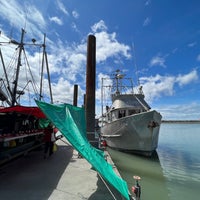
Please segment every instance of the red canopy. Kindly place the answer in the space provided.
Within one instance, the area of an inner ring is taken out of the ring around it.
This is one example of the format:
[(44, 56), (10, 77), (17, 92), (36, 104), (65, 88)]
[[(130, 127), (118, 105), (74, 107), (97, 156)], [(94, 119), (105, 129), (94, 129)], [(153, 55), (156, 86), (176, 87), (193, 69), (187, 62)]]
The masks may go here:
[(0, 113), (7, 113), (11, 112), (10, 113), (14, 112), (23, 114), (27, 115), (31, 115), (36, 117), (39, 118), (46, 118), (46, 117), (41, 110), (37, 107), (30, 107), (20, 106), (16, 105), (18, 106), (8, 107), (0, 108)]

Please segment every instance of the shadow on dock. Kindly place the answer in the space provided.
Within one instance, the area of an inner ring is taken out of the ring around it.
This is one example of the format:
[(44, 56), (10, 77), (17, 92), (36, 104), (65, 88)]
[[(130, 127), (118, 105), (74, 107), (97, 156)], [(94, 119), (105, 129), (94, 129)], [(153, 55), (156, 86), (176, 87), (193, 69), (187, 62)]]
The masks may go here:
[[(26, 156), (22, 156), (0, 167), (0, 200), (11, 200), (15, 199), (20, 200), (58, 200), (69, 199), (80, 200), (84, 199), (91, 200), (113, 200), (112, 196), (105, 184), (103, 183), (101, 178), (95, 170), (92, 170), (91, 165), (83, 158), (78, 158), (78, 152), (69, 144), (65, 141), (60, 140), (57, 142), (58, 146), (58, 150), (52, 156), (45, 159), (43, 158), (44, 154), (43, 149), (33, 151), (29, 152)], [(122, 196), (110, 185), (106, 183), (117, 199), (122, 199)]]
[(30, 200), (47, 200), (50, 196), (57, 185), (61, 177), (68, 165), (73, 155), (73, 148), (70, 146), (63, 145), (65, 146), (60, 145), (57, 152), (52, 156), (45, 159), (43, 157), (43, 150), (36, 150), (31, 152), (25, 156), (15, 160), (0, 168), (0, 192), (1, 196), (0, 199), (5, 200), (11, 200), (16, 199), (25, 200), (29, 199)]
[[(97, 173), (97, 177), (98, 179), (96, 185), (97, 183), (97, 188), (95, 192), (87, 199), (90, 200), (113, 200), (112, 193), (116, 199), (120, 199), (121, 200), (122, 198), (121, 194), (108, 183), (104, 184), (104, 183), (99, 175)], [(106, 184), (109, 188), (109, 190), (108, 189), (106, 186)], [(111, 190), (112, 194), (109, 191), (110, 190)]]

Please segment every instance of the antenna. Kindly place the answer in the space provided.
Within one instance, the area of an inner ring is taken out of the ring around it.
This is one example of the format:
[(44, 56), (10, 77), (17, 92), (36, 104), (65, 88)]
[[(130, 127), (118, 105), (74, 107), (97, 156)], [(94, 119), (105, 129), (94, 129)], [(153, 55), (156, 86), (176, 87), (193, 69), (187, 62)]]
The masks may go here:
[(24, 8), (25, 6), (25, 17), (24, 26), (24, 30), (26, 30), (27, 21), (28, 15), (28, 8), (27, 10), (28, 6), (26, 4), (26, 2)]
[(132, 42), (133, 53), (134, 65), (136, 77), (138, 86), (140, 85), (139, 77), (138, 76), (138, 70), (137, 66), (136, 61), (135, 49), (134, 42)]

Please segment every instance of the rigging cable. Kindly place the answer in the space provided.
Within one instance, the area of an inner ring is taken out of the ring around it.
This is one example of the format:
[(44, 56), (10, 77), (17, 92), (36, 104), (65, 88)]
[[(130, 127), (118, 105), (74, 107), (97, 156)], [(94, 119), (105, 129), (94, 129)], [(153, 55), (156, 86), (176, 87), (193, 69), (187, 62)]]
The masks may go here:
[(98, 173), (99, 176), (106, 187), (110, 193), (114, 200), (117, 200), (115, 196), (107, 184), (104, 180), (102, 176), (101, 177), (100, 173)]
[(35, 80), (34, 78), (29, 64), (28, 61), (25, 51), (24, 52), (24, 53), (26, 61), (29, 71), (29, 72), (31, 76), (32, 81), (31, 81), (35, 94), (38, 94), (36, 81)]
[[(103, 178), (100, 174), (100, 173), (97, 172), (97, 173), (106, 187), (110, 193), (114, 200), (118, 200), (117, 199), (107, 184)], [(60, 139), (61, 141), (68, 145), (71, 145), (62, 139)]]

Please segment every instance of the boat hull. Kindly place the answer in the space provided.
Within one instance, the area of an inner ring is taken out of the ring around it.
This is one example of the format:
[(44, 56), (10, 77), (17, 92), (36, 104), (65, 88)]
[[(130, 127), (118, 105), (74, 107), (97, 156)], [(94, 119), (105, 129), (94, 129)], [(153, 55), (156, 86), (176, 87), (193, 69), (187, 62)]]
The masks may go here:
[(149, 156), (155, 151), (158, 145), (159, 132), (161, 121), (161, 114), (154, 110), (137, 114), (118, 119), (118, 120), (108, 123), (101, 127), (101, 136), (106, 140), (107, 146), (123, 151), (133, 152)]

